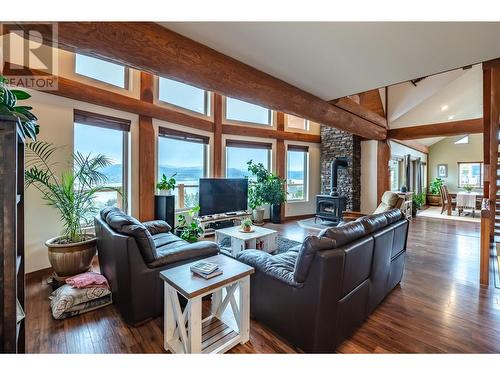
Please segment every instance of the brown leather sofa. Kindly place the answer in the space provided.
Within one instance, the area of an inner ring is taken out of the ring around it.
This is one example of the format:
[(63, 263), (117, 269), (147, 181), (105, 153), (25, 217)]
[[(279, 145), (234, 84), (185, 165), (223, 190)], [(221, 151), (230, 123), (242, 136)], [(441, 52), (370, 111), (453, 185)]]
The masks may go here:
[(330, 353), (363, 322), (393, 288), (401, 282), (405, 262), (408, 222), (398, 208), (384, 213), (367, 216), (341, 226), (324, 230), (317, 236), (310, 236), (305, 239), (302, 245), (281, 254), (273, 255), (257, 250), (250, 250), (243, 252), (238, 256), (239, 260), (255, 267), (256, 271), (251, 277), (251, 314), (253, 318), (263, 323), (297, 347), (307, 352), (318, 353)]
[(160, 279), (159, 272), (175, 266), (217, 254), (220, 250), (214, 242), (204, 241), (189, 243), (170, 233), (171, 229), (168, 223), (160, 220), (141, 223), (136, 219), (115, 208), (104, 208), (94, 220), (97, 242), (99, 264), (101, 272), (109, 281), (112, 292), (114, 302), (126, 322), (132, 325), (136, 325), (144, 321), (161, 315), (163, 310), (163, 283)]

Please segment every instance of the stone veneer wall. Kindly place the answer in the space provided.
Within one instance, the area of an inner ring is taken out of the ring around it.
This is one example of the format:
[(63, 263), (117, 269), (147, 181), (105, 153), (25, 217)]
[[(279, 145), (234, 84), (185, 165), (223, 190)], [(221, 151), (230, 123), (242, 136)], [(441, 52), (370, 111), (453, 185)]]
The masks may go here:
[(322, 194), (330, 194), (331, 174), (331, 163), (335, 157), (348, 157), (348, 168), (339, 168), (338, 181), (338, 188), (340, 193), (347, 196), (347, 210), (360, 211), (361, 175), (361, 144), (360, 137), (328, 126), (321, 126), (321, 155), (320, 159), (321, 167), (321, 184)]

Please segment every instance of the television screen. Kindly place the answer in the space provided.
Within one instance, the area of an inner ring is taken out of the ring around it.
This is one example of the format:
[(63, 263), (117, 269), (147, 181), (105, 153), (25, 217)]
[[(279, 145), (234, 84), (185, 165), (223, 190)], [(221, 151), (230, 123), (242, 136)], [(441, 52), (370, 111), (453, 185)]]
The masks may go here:
[(208, 215), (246, 210), (248, 197), (248, 179), (244, 178), (201, 178), (199, 185), (199, 198), (200, 210), (199, 215), (203, 216)]

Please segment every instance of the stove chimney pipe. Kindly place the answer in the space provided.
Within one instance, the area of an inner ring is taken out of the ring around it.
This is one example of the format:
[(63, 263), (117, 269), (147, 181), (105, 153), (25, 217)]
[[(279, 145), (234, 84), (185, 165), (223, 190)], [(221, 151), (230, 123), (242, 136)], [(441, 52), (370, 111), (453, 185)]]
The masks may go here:
[(331, 190), (330, 195), (334, 196), (338, 196), (339, 195), (338, 190), (338, 170), (340, 167), (347, 168), (348, 164), (347, 159), (346, 157), (341, 157), (337, 158), (334, 158), (334, 159), (331, 164)]

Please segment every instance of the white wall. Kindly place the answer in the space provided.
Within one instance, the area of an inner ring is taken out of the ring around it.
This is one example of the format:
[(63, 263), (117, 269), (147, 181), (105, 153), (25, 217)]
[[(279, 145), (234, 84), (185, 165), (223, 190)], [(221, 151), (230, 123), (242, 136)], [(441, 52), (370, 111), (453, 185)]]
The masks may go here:
[(376, 209), (377, 205), (377, 141), (371, 140), (369, 141), (361, 141), (361, 212), (366, 213), (371, 213)]

